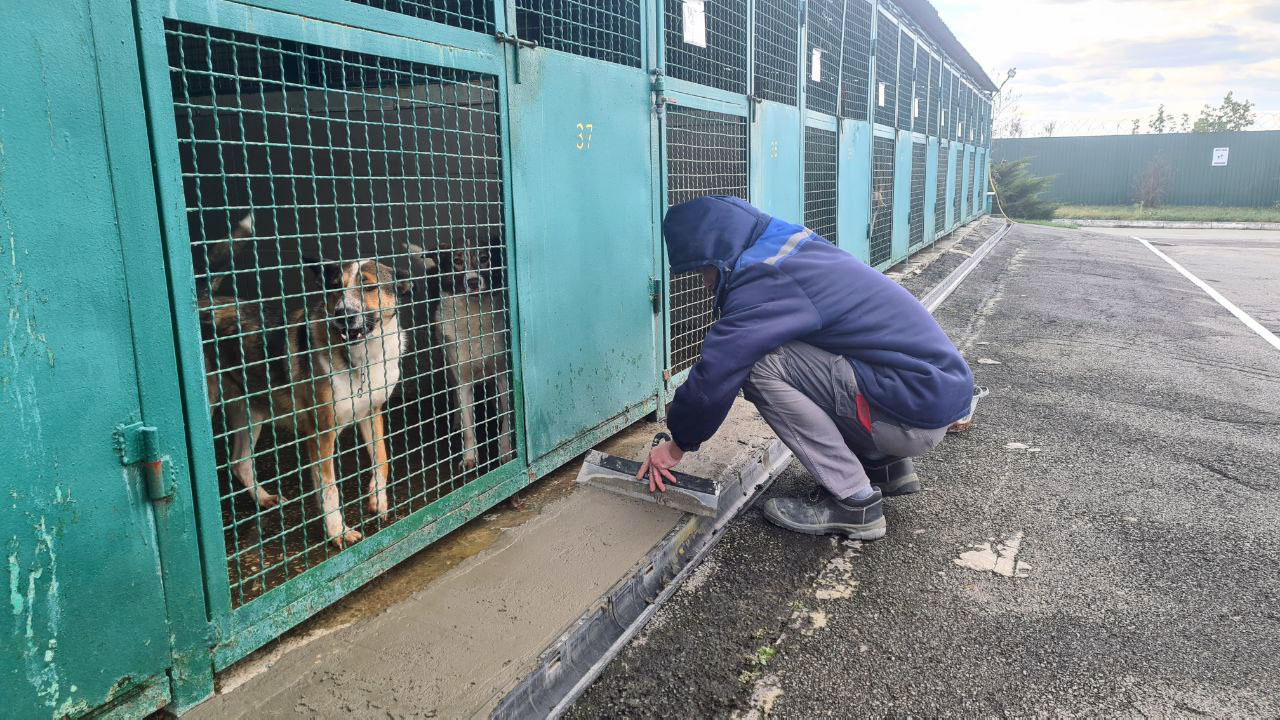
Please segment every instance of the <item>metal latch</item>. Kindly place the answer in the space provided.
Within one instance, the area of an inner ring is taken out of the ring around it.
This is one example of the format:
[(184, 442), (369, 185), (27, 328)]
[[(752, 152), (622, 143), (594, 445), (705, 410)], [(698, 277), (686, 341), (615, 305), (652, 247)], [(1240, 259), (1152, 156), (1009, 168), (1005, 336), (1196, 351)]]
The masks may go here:
[(510, 44), (513, 48), (512, 58), (513, 70), (513, 83), (517, 84), (521, 84), (520, 73), (520, 64), (519, 49), (522, 47), (533, 49), (538, 47), (538, 43), (534, 41), (521, 38), (517, 36), (498, 31), (494, 36), (496, 41), (500, 44)]
[(662, 283), (661, 278), (655, 277), (649, 278), (649, 292), (654, 315), (661, 311), (661, 301)]
[(117, 453), (123, 466), (139, 466), (149, 498), (154, 501), (171, 497), (175, 491), (175, 482), (168, 471), (169, 459), (160, 453), (157, 428), (149, 426), (140, 421), (117, 427), (114, 436)]

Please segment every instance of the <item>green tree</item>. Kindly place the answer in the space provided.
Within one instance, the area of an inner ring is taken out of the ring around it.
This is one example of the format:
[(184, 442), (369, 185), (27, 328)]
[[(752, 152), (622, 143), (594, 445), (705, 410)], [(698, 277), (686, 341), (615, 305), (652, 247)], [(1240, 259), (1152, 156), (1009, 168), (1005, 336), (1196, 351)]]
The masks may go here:
[(1255, 123), (1256, 117), (1254, 111), (1255, 105), (1248, 100), (1240, 101), (1233, 100), (1233, 92), (1228, 92), (1220, 106), (1212, 107), (1207, 104), (1203, 106), (1200, 116), (1192, 127), (1192, 131), (1200, 133), (1242, 131), (1247, 129)]
[(1052, 219), (1058, 204), (1042, 200), (1040, 196), (1049, 189), (1053, 182), (1053, 178), (1032, 175), (1028, 169), (1030, 158), (1025, 158), (1018, 160), (1008, 160), (995, 164), (992, 170), (999, 206), (1008, 217), (1023, 219)]
[(1158, 134), (1167, 132), (1171, 128), (1172, 120), (1172, 116), (1167, 114), (1166, 115), (1164, 103), (1158, 107), (1157, 113), (1148, 121), (1148, 128), (1149, 132)]

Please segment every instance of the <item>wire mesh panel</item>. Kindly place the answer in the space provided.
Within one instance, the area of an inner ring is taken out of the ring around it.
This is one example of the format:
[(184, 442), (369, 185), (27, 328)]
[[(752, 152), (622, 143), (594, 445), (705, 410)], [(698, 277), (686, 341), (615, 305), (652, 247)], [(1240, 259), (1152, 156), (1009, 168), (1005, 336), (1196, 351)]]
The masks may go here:
[(961, 87), (958, 75), (952, 72), (950, 76), (951, 93), (950, 108), (950, 123), (948, 136), (955, 140), (961, 140), (961, 136), (960, 132), (963, 125), (963, 116), (961, 110)]
[(975, 153), (971, 152), (966, 152), (965, 157), (965, 165), (964, 176), (968, 182), (968, 191), (963, 198), (963, 204), (964, 211), (963, 216), (966, 220), (972, 215), (974, 210), (972, 206), (971, 197), (974, 187), (973, 181), (974, 175), (974, 159)]
[(871, 4), (863, 0), (846, 0), (841, 65), (841, 116), (858, 120), (866, 120), (870, 75), (871, 23), (873, 10)]
[(937, 80), (941, 87), (938, 91), (938, 123), (934, 131), (938, 133), (938, 137), (946, 138), (950, 141), (951, 135), (950, 127), (951, 119), (951, 71), (941, 64), (938, 68), (941, 78)]
[(909, 206), (909, 247), (913, 250), (924, 243), (924, 205), (927, 155), (925, 143), (913, 142), (912, 147), (911, 176)]
[(939, 94), (939, 80), (940, 61), (932, 55), (928, 55), (928, 76), (923, 82), (926, 108), (925, 119), (925, 132), (930, 135), (938, 135), (938, 123), (937, 118), (940, 101)]
[(897, 100), (898, 26), (883, 12), (878, 12), (877, 17), (875, 52), (875, 85), (873, 102), (875, 123), (895, 127)]
[(911, 37), (903, 33), (899, 44), (897, 127), (904, 130), (912, 129), (915, 107), (914, 77), (915, 73), (914, 64), (916, 43)]
[(489, 34), (495, 31), (493, 4), (492, 0), (348, 0), (355, 3), (431, 21)]
[(516, 0), (516, 15), (518, 31), (521, 38), (534, 41), (543, 47), (633, 67), (641, 66), (640, 13), (640, 0)]
[(956, 148), (957, 155), (954, 168), (952, 209), (953, 221), (959, 224), (963, 219), (962, 190), (964, 162), (964, 149), (962, 145)]
[(894, 180), (896, 145), (895, 139), (875, 136), (873, 140), (872, 184), (872, 212), (871, 235), (869, 241), (869, 255), (871, 265), (878, 265), (890, 259), (892, 252), (893, 217), (894, 199)]
[(947, 196), (946, 190), (949, 171), (949, 146), (944, 142), (940, 142), (937, 160), (936, 183), (934, 214), (934, 227), (935, 233), (941, 233), (945, 228)]
[(514, 458), (500, 131), (495, 76), (168, 20), (165, 32), (198, 304), (232, 604), (238, 606)]
[(838, 208), (837, 191), (837, 168), (838, 158), (837, 135), (836, 131), (810, 127), (805, 127), (804, 185), (804, 225), (834, 244), (838, 244), (837, 225)]
[[(748, 199), (747, 118), (712, 111), (674, 106), (666, 110), (667, 186), (668, 207), (705, 195), (726, 195)], [(703, 287), (700, 274), (693, 272), (673, 276), (670, 280), (668, 301), (669, 317), (670, 356), (668, 364), (672, 376), (688, 369), (697, 361), (706, 331), (714, 320), (714, 296)]]
[(971, 208), (974, 215), (978, 214), (982, 206), (981, 201), (982, 160), (981, 153), (981, 149), (974, 152), (975, 160), (971, 182), (971, 191), (972, 195)]
[(703, 24), (690, 23), (689, 28), (685, 27), (686, 8), (692, 14), (698, 9), (685, 0), (665, 0), (665, 59), (666, 73), (673, 77), (741, 94), (747, 93), (748, 0), (721, 0), (701, 4)]
[(844, 0), (810, 0), (807, 7), (807, 28), (808, 47), (806, 55), (808, 66), (806, 74), (806, 107), (815, 111), (832, 115), (836, 115), (839, 89), (840, 60), (842, 29), (844, 18)]
[(790, 105), (797, 105), (798, 73), (797, 62), (799, 27), (798, 4), (797, 0), (758, 0), (755, 5), (754, 36), (754, 95), (760, 98)]

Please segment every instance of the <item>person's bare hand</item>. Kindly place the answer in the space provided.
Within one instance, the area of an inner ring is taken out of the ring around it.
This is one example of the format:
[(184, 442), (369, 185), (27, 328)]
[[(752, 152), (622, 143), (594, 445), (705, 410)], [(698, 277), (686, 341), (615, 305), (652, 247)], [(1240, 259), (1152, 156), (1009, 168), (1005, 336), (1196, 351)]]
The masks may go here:
[(652, 448), (648, 457), (644, 462), (636, 476), (640, 480), (648, 474), (650, 492), (666, 492), (666, 487), (664, 480), (674, 485), (677, 481), (669, 470), (678, 464), (682, 459), (684, 453), (673, 441), (665, 441)]

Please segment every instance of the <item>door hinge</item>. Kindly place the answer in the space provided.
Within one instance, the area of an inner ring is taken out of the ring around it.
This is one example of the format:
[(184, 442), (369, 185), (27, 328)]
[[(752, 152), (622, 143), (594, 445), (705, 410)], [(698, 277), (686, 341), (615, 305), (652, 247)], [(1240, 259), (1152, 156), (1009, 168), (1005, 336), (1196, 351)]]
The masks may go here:
[(655, 111), (660, 117), (666, 104), (680, 104), (675, 100), (665, 95), (665, 76), (662, 68), (658, 68), (652, 71), (652, 76), (651, 87), (654, 98), (654, 105)]
[(497, 32), (494, 36), (496, 42), (500, 44), (508, 44), (512, 46), (512, 65), (513, 71), (512, 82), (516, 84), (521, 84), (520, 69), (521, 64), (519, 51), (521, 47), (532, 49), (538, 48), (538, 43), (534, 41), (521, 38), (515, 35), (509, 34), (502, 32)]
[(649, 279), (649, 293), (652, 305), (653, 313), (657, 315), (661, 310), (662, 280), (656, 276)]
[(118, 426), (113, 434), (117, 453), (123, 466), (138, 466), (143, 477), (149, 499), (156, 501), (168, 498), (174, 494), (176, 486), (168, 457), (160, 454), (158, 430), (139, 421), (130, 424)]

